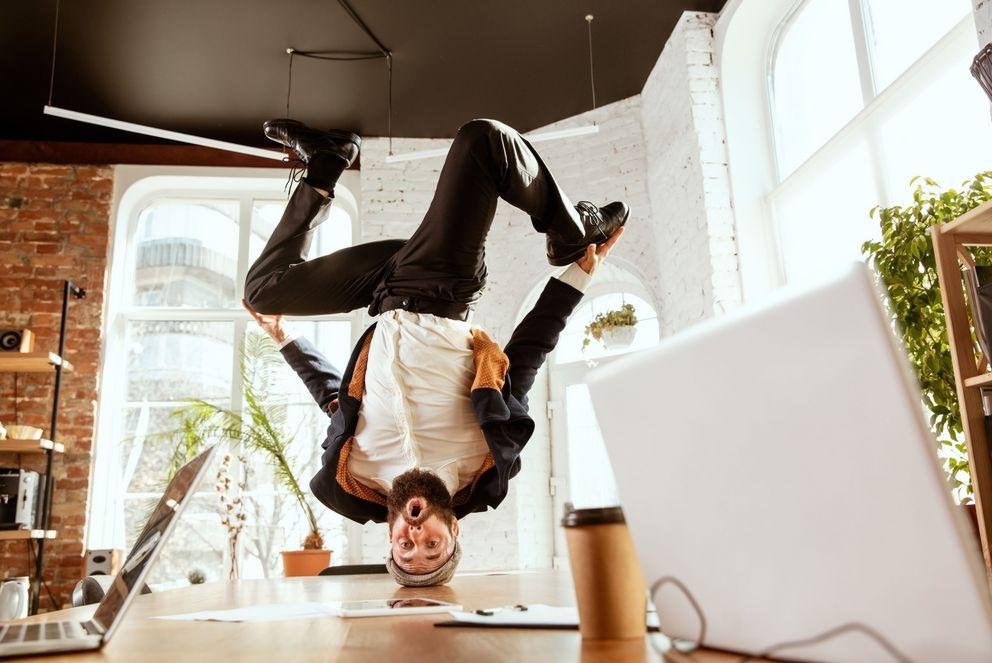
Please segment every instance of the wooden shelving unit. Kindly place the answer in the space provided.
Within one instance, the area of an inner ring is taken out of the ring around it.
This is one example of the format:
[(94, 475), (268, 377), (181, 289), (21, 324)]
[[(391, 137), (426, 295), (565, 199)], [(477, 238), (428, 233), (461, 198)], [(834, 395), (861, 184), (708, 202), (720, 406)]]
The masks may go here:
[(989, 453), (990, 443), (985, 428), (981, 391), (982, 386), (992, 386), (992, 374), (977, 361), (958, 252), (962, 246), (992, 246), (992, 200), (970, 211), (951, 222), (933, 226), (931, 233), (957, 387), (957, 392), (968, 453), (982, 549), (988, 577), (992, 583), (992, 551), (989, 538), (992, 533), (992, 458)]
[(48, 431), (49, 439), (33, 440), (14, 439), (0, 440), (0, 454), (43, 454), (46, 466), (41, 481), (36, 530), (0, 530), (0, 542), (24, 540), (33, 551), (33, 571), (31, 575), (31, 614), (36, 614), (39, 607), (47, 541), (56, 538), (56, 531), (50, 529), (54, 481), (53, 462), (56, 455), (64, 453), (65, 447), (57, 441), (62, 373), (73, 370), (72, 364), (64, 358), (67, 329), (69, 301), (71, 297), (79, 299), (85, 297), (85, 291), (66, 279), (63, 284), (61, 313), (57, 352), (0, 352), (0, 373), (48, 373), (54, 375), (50, 425)]
[(0, 372), (15, 373), (30, 373), (53, 372), (57, 366), (64, 371), (73, 371), (72, 364), (53, 352), (33, 352), (31, 353), (8, 353), (0, 354)]
[(29, 530), (0, 530), (0, 541), (39, 539), (55, 539), (57, 535), (57, 530), (51, 530), (35, 529)]
[(0, 453), (15, 453), (19, 454), (32, 453), (44, 453), (51, 451), (54, 453), (64, 453), (64, 445), (45, 439), (28, 440), (10, 439), (0, 440)]

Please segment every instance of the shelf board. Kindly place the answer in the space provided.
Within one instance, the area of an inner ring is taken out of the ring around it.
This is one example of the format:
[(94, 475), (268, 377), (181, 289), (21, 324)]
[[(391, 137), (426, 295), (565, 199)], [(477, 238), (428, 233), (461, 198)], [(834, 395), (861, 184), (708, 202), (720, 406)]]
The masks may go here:
[(0, 453), (45, 453), (46, 451), (51, 450), (56, 453), (63, 453), (65, 449), (63, 444), (54, 442), (46, 439), (25, 440), (21, 439), (4, 439), (0, 441)]
[(941, 231), (943, 234), (984, 233), (992, 233), (992, 201), (989, 201), (967, 212), (956, 219), (942, 226)]
[(992, 384), (992, 373), (984, 373), (964, 380), (964, 384), (969, 387), (977, 387)]
[(44, 352), (21, 353), (17, 352), (0, 352), (0, 372), (11, 373), (44, 372), (54, 371), (55, 366), (60, 365), (64, 371), (73, 371), (72, 364), (54, 353)]
[(42, 539), (42, 538), (51, 539), (55, 539), (57, 534), (56, 530), (49, 530), (33, 529), (31, 530), (0, 530), (0, 541), (11, 540)]

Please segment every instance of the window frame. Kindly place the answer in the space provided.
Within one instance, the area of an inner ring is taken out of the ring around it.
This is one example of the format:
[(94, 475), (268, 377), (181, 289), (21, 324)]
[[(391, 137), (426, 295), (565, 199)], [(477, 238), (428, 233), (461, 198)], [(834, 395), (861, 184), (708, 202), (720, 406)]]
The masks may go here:
[[(977, 50), (973, 11), (965, 15), (888, 86), (873, 96), (867, 105), (786, 177), (780, 177), (771, 91), (771, 78), (776, 49), (791, 21), (808, 0), (767, 0), (759, 4), (745, 0), (729, 0), (714, 28), (716, 64), (719, 68), (731, 186), (735, 216), (742, 286), (745, 302), (762, 299), (785, 284), (786, 278), (781, 241), (781, 222), (775, 209), (778, 198), (818, 173), (827, 164), (870, 134), (865, 125), (870, 122), (880, 126), (940, 73), (954, 57), (960, 58), (964, 44)], [(870, 165), (879, 204), (892, 204), (892, 195), (885, 187), (888, 174), (881, 156), (876, 156)], [(863, 71), (866, 62), (863, 55), (859, 59)], [(880, 151), (868, 149), (870, 154), (880, 155)], [(868, 44), (866, 35), (860, 43)]]
[[(238, 201), (238, 248), (235, 279), (235, 302), (243, 297), (244, 277), (249, 267), (249, 250), (252, 234), (252, 204), (286, 199), (286, 170), (277, 169), (195, 168), (140, 166), (119, 166), (115, 169), (114, 214), (111, 224), (112, 243), (108, 252), (108, 276), (103, 315), (104, 327), (101, 367), (101, 383), (93, 448), (94, 455), (91, 497), (87, 515), (87, 548), (124, 548), (126, 541), (124, 511), (127, 499), (139, 499), (146, 493), (127, 493), (115, 473), (124, 469), (118, 443), (122, 433), (124, 408), (133, 404), (128, 400), (125, 380), (120, 379), (126, 369), (125, 339), (128, 322), (169, 320), (232, 323), (234, 343), (230, 396), (232, 408), (240, 409), (242, 386), (236, 353), (253, 320), (242, 308), (197, 308), (135, 305), (129, 299), (138, 250), (134, 239), (141, 213), (153, 202), (170, 199)], [(361, 191), (358, 171), (345, 171), (336, 189), (335, 203), (350, 215), (352, 244), (360, 237), (360, 207), (355, 192)], [(350, 343), (360, 335), (365, 321), (360, 311), (350, 313), (299, 318), (308, 322), (350, 322)], [(355, 548), (354, 528), (345, 525), (350, 551)], [(183, 402), (149, 402), (150, 407), (175, 407)], [(213, 494), (212, 486), (201, 486), (197, 494)]]

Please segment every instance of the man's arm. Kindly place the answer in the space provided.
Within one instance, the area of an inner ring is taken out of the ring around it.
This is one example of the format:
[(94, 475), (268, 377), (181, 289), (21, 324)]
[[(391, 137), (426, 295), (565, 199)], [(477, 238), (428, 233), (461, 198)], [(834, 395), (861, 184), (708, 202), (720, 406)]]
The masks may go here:
[(282, 324), (282, 316), (260, 314), (254, 310), (243, 300), (243, 306), (249, 312), (259, 325), (276, 343), (287, 362), (297, 373), (323, 412), (330, 414), (329, 405), (337, 398), (341, 382), (341, 373), (306, 339), (293, 337), (287, 333)]
[(523, 402), (548, 354), (554, 349), (571, 313), (582, 298), (584, 290), (598, 266), (607, 256), (624, 231), (622, 227), (608, 240), (600, 245), (591, 244), (583, 257), (557, 278), (550, 279), (534, 307), (515, 329), (504, 350), (509, 360), (508, 375), (512, 394)]

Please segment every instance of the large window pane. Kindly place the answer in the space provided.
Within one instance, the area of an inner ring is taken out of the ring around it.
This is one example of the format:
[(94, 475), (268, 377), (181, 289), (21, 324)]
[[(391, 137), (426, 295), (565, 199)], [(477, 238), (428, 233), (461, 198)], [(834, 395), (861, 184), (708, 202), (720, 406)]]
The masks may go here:
[(615, 479), (599, 426), (595, 416), (588, 388), (585, 384), (573, 384), (566, 388), (566, 405), (568, 436), (569, 482), (571, 501), (576, 508), (611, 506), (619, 504)]
[[(310, 259), (328, 254), (351, 245), (352, 237), (352, 221), (350, 215), (339, 206), (332, 203), (323, 209), (317, 219), (320, 223), (317, 229), (307, 257)], [(254, 201), (252, 209), (252, 231), (249, 249), (249, 261), (254, 262), (278, 223), (286, 206), (286, 201)]]
[(787, 281), (794, 283), (818, 279), (848, 261), (861, 259), (860, 246), (866, 240), (878, 235), (877, 225), (871, 222), (868, 211), (878, 203), (878, 193), (875, 187), (867, 147), (862, 143), (851, 149), (822, 172), (793, 187), (776, 201), (775, 209), (778, 232)]
[(778, 157), (782, 178), (791, 172), (822, 145), (862, 108), (863, 104), (848, 4), (840, 0), (810, 0), (789, 25), (779, 44), (773, 68), (773, 119), (776, 131)]
[(927, 81), (916, 96), (882, 124), (880, 130), (882, 150), (886, 164), (885, 177), (894, 203), (905, 204), (912, 194), (908, 184), (911, 177), (919, 175), (932, 177), (946, 187), (955, 187), (978, 172), (988, 169), (992, 163), (992, 124), (989, 120), (989, 101), (969, 73), (970, 52), (965, 52), (935, 80)]
[[(292, 333), (307, 340), (323, 353), (337, 370), (343, 373), (352, 352), (351, 324), (350, 320), (338, 321), (313, 321), (293, 320), (286, 323), (287, 329)], [(282, 396), (288, 396), (299, 402), (313, 402), (305, 386), (293, 370), (288, 364), (282, 364), (279, 369), (270, 372), (270, 376), (272, 393)], [(248, 330), (249, 335), (261, 333), (252, 325)]]
[(879, 91), (885, 88), (954, 26), (972, 11), (971, 0), (865, 0), (871, 26), (870, 35), (876, 84)]
[(237, 201), (167, 200), (155, 201), (142, 211), (137, 221), (134, 238), (135, 248), (133, 288), (131, 302), (134, 306), (212, 308), (229, 307), (236, 304), (237, 253), (239, 237), (237, 220), (239, 207)]
[[(224, 561), (227, 533), (220, 520), (219, 502), (215, 494), (213, 484), (208, 477), (200, 488), (200, 493), (196, 495), (178, 520), (175, 528), (150, 574), (148, 583), (154, 591), (185, 585), (190, 572), (194, 570), (205, 572), (208, 581), (226, 580)], [(152, 496), (130, 497), (125, 501), (125, 517), (127, 536), (127, 549), (131, 548), (142, 527), (159, 501), (159, 495)]]
[(127, 359), (126, 386), (127, 401), (184, 401), (194, 399), (230, 399), (234, 349), (234, 327), (232, 322), (170, 321), (132, 321), (127, 323), (126, 336)]

